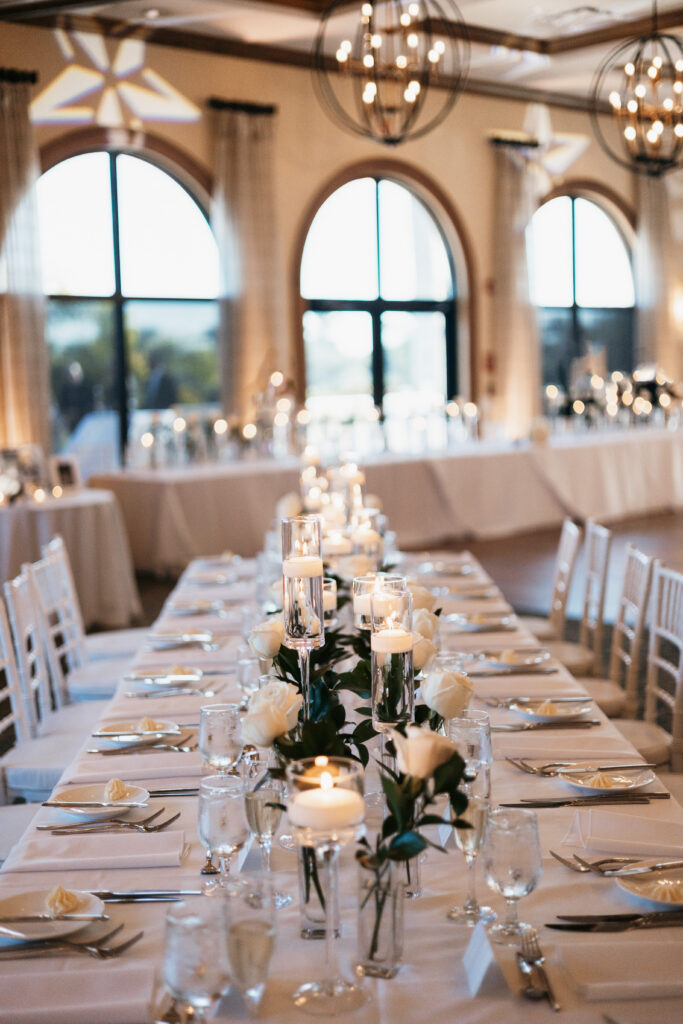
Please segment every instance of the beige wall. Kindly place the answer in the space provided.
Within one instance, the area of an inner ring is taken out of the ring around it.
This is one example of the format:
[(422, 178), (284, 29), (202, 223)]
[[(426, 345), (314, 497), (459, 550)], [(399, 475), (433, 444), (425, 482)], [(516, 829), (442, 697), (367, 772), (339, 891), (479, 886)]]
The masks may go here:
[[(284, 294), (289, 366), (293, 365), (295, 334), (293, 267), (303, 220), (313, 200), (330, 179), (355, 162), (390, 157), (429, 176), (445, 195), (463, 222), (474, 265), (473, 297), (477, 307), (476, 360), (481, 393), (492, 383), (484, 367), (490, 346), (491, 268), (495, 242), (491, 217), (494, 190), (493, 157), (485, 135), (492, 129), (521, 129), (526, 106), (519, 102), (463, 95), (443, 124), (423, 138), (391, 150), (345, 133), (329, 120), (318, 104), (309, 71), (167, 47), (149, 46), (146, 55), (147, 64), (203, 110), (208, 96), (277, 104), (279, 111), (276, 152), (277, 197), (279, 213), (281, 287)], [(569, 171), (570, 179), (591, 179), (611, 189), (629, 208), (633, 208), (634, 194), (632, 176), (607, 158), (593, 138), (588, 115), (553, 107), (550, 117), (555, 131), (589, 134), (590, 146)], [(38, 70), (42, 87), (64, 68), (65, 63), (52, 31), (0, 23), (0, 65)], [(197, 123), (145, 122), (145, 130), (167, 139), (211, 171), (210, 120), (204, 116)], [(37, 126), (37, 141), (40, 148), (61, 134), (75, 131), (74, 125)], [(107, 41), (111, 55), (116, 51), (116, 41)]]

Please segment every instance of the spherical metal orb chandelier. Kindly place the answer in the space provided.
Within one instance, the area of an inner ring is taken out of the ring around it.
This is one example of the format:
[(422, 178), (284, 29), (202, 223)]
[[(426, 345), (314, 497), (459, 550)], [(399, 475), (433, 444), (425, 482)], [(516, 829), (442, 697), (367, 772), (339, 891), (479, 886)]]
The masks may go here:
[[(591, 96), (591, 117), (596, 135), (603, 149), (618, 163), (637, 173), (657, 176), (680, 165), (683, 160), (683, 45), (677, 37), (657, 32), (657, 11), (654, 3), (652, 33), (621, 44), (611, 52), (595, 74)], [(612, 112), (608, 120), (603, 113), (608, 106)]]
[(350, 131), (388, 145), (420, 137), (438, 125), (452, 108), (464, 83), (469, 63), (469, 42), (464, 21), (452, 0), (371, 0), (351, 5), (345, 0), (335, 0), (321, 19), (314, 52), (315, 78), (322, 104), (331, 118)]

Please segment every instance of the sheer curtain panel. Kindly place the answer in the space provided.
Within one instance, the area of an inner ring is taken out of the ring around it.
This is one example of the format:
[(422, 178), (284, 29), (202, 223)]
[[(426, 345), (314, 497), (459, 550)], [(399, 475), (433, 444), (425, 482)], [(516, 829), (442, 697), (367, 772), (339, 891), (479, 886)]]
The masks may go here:
[(46, 452), (50, 446), (49, 408), (50, 404), (48, 359), (45, 337), (44, 300), (41, 279), (35, 186), (38, 174), (38, 164), (29, 117), (30, 87), (34, 76), (29, 73), (11, 72), (0, 70), (0, 445), (13, 447), (25, 443), (41, 444)]
[(537, 204), (537, 175), (528, 162), (524, 149), (495, 139), (494, 145), (496, 195), (494, 213), (493, 261), (494, 277), (493, 316), (493, 342), (496, 364), (498, 418), (503, 421), (506, 433), (512, 439), (527, 437), (533, 420), (541, 411), (541, 371), (540, 342), (536, 314), (530, 298), (526, 229)]
[(277, 246), (273, 170), (273, 150), (276, 109), (213, 100), (215, 135), (215, 178), (211, 220), (219, 251), (220, 277), (220, 325), (219, 329), (223, 402), (226, 413), (238, 417), (242, 423), (249, 419), (254, 409), (253, 396), (263, 389), (281, 351), (278, 335), (283, 314), (278, 302), (276, 270)]

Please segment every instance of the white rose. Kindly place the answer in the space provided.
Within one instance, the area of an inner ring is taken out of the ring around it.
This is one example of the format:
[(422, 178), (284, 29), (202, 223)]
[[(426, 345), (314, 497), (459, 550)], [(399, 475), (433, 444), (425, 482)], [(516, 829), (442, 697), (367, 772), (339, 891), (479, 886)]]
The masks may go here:
[(413, 662), (414, 670), (418, 672), (425, 668), (437, 653), (437, 647), (432, 641), (418, 633), (414, 631), (413, 636)]
[(284, 640), (284, 625), (281, 619), (275, 616), (271, 616), (251, 629), (249, 644), (254, 652), (260, 657), (267, 658), (274, 658)]
[(439, 627), (439, 617), (422, 606), (413, 613), (413, 629), (427, 639), (432, 640), (437, 632)]
[(415, 583), (409, 582), (408, 587), (413, 599), (413, 607), (414, 611), (422, 609), (432, 612), (437, 602), (437, 597), (431, 591), (419, 584)]
[(432, 776), (437, 767), (449, 760), (457, 750), (456, 746), (451, 740), (429, 729), (423, 729), (417, 726), (408, 725), (405, 737), (395, 730), (391, 730), (392, 740), (396, 748), (398, 768), (401, 772), (424, 780)]
[(254, 694), (249, 705), (249, 712), (260, 710), (263, 706), (271, 705), (281, 710), (286, 718), (286, 731), (292, 729), (297, 723), (299, 710), (303, 703), (303, 698), (296, 686), (279, 679), (273, 679)]
[(430, 669), (423, 678), (421, 684), (421, 693), (425, 704), (444, 718), (448, 719), (460, 716), (468, 706), (472, 695), (473, 689), (471, 682), (466, 674), (454, 671), (445, 671), (437, 669)]
[(270, 747), (275, 739), (288, 731), (286, 715), (282, 709), (273, 704), (266, 704), (255, 710), (249, 710), (242, 720), (241, 726), (243, 741), (259, 747)]
[(287, 492), (276, 504), (276, 518), (283, 519), (299, 515), (302, 511), (302, 504), (300, 496), (295, 492)]

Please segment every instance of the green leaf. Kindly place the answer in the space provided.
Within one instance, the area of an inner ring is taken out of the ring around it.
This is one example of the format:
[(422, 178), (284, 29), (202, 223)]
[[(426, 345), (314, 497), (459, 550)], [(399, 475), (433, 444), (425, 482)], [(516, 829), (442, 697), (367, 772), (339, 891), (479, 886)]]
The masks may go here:
[(448, 761), (438, 767), (434, 773), (434, 785), (433, 790), (435, 794), (455, 792), (462, 779), (464, 768), (464, 761), (456, 751)]
[(420, 854), (426, 848), (427, 843), (423, 837), (417, 832), (410, 831), (403, 832), (392, 840), (389, 846), (389, 854), (392, 860), (408, 860)]
[(356, 744), (361, 743), (366, 743), (376, 736), (378, 734), (374, 728), (371, 720), (364, 720), (356, 725), (353, 731), (353, 739)]

